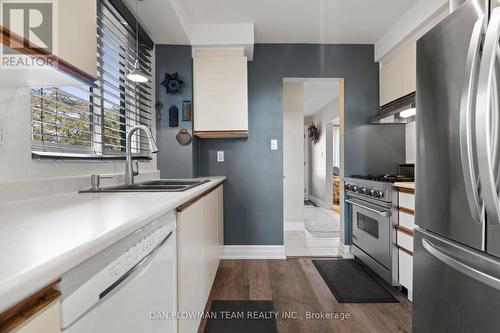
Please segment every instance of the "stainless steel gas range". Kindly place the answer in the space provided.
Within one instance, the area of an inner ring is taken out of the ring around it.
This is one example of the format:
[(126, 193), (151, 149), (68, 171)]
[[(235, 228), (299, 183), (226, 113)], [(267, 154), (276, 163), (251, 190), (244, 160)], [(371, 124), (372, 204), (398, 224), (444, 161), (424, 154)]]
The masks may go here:
[(409, 181), (414, 180), (409, 176), (376, 175), (354, 176), (345, 179), (345, 187), (346, 201), (352, 228), (352, 253), (389, 283), (395, 286), (399, 285), (398, 280), (398, 250), (396, 244), (396, 231), (395, 227), (398, 223), (397, 202), (397, 193), (392, 182), (401, 181)]

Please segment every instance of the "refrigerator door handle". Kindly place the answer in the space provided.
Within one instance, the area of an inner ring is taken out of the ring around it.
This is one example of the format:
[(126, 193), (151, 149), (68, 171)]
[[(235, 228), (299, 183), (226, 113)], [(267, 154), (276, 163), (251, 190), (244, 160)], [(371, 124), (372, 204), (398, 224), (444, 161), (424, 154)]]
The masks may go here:
[[(498, 96), (496, 91), (497, 85), (497, 72), (496, 63), (498, 60), (498, 44), (500, 37), (500, 7), (496, 7), (492, 12), (490, 23), (487, 30), (480, 67), (476, 103), (476, 139), (477, 161), (481, 186), (481, 192), (488, 218), (488, 222), (493, 225), (500, 225), (500, 204), (497, 189), (497, 175), (493, 174), (497, 171), (498, 163), (497, 159), (498, 121)], [(495, 98), (494, 104), (492, 107), (492, 98)]]
[(480, 51), (485, 18), (484, 20), (484, 15), (476, 21), (473, 29), (468, 51), (466, 65), (466, 81), (463, 88), (460, 109), (460, 144), (462, 168), (463, 172), (466, 193), (472, 217), (477, 223), (484, 223), (484, 208), (479, 193), (479, 180), (476, 176), (476, 168), (474, 162), (474, 154), (472, 121), (473, 109), (475, 102), (475, 97), (477, 86), (477, 77), (480, 60)]
[(498, 278), (483, 272), (462, 262), (458, 259), (453, 257), (453, 255), (443, 248), (435, 245), (426, 239), (422, 238), (422, 244), (425, 249), (432, 255), (445, 264), (463, 274), (495, 289), (500, 291), (500, 279)]

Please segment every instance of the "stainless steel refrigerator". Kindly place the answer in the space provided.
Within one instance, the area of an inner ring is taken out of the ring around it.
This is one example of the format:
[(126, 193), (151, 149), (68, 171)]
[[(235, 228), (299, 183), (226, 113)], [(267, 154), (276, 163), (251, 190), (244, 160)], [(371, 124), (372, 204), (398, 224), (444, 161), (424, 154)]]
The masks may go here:
[(500, 129), (499, 101), (500, 63), (500, 1), (469, 0), (457, 8), (435, 27), (417, 41), (417, 141), (415, 221), (418, 227), (415, 231), (414, 247), (413, 332), (500, 332), (500, 208), (499, 199), (500, 177), (499, 169)]

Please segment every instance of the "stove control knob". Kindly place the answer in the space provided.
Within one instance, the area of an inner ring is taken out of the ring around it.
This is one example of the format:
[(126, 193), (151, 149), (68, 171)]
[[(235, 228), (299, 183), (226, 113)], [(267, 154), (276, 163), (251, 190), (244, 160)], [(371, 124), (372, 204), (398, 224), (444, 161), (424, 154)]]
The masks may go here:
[(351, 189), (353, 192), (357, 192), (358, 190), (358, 186), (354, 185), (351, 185)]
[(351, 190), (352, 189), (352, 185), (350, 184), (345, 184), (344, 188), (346, 189), (344, 190)]
[(358, 192), (362, 194), (367, 194), (368, 189), (364, 187), (362, 187), (358, 189)]
[(367, 194), (370, 196), (375, 197), (377, 191), (373, 189), (369, 189)]
[(376, 191), (375, 190), (373, 197), (374, 195), (374, 197), (379, 199), (384, 197), (384, 192), (380, 190)]

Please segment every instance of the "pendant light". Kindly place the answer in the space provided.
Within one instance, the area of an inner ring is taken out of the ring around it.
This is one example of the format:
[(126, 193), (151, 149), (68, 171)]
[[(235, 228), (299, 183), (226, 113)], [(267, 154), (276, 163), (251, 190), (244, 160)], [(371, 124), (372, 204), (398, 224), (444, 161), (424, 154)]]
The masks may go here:
[(136, 46), (137, 60), (135, 61), (134, 70), (127, 75), (127, 79), (133, 82), (139, 83), (143, 83), (148, 82), (147, 74), (143, 71), (140, 69), (139, 60), (139, 29), (138, 16), (139, 18), (138, 9), (138, 1), (143, 1), (141, 0), (136, 0)]

